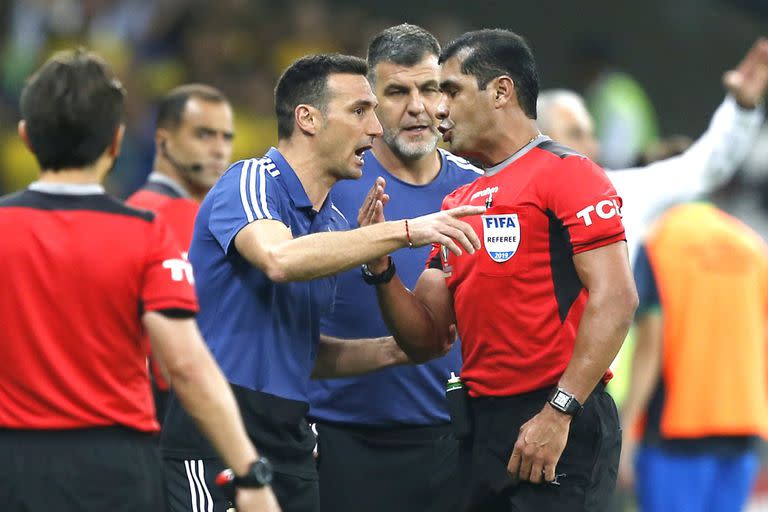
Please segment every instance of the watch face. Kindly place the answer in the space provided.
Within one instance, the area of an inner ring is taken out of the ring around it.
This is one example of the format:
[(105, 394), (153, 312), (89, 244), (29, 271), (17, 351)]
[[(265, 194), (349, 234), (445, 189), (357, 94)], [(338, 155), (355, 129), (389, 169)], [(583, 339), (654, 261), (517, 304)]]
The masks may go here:
[(263, 458), (254, 465), (252, 471), (254, 476), (260, 484), (264, 485), (268, 485), (272, 480), (273, 475), (273, 471), (271, 465)]
[(556, 395), (552, 398), (552, 403), (563, 410), (566, 410), (571, 400), (571, 396), (564, 392), (558, 391)]

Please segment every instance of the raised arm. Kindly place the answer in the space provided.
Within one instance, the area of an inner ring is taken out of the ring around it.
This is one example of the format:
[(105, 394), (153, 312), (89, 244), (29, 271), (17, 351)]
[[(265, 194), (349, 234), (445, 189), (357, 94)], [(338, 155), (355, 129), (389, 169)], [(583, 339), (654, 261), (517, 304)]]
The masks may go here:
[(624, 199), (625, 213), (637, 219), (634, 223), (646, 225), (664, 209), (672, 204), (689, 200), (708, 192), (730, 179), (744, 159), (755, 141), (765, 115), (760, 105), (768, 89), (768, 40), (760, 37), (736, 68), (725, 73), (723, 83), (729, 94), (715, 112), (706, 131), (681, 155), (653, 163), (645, 167), (608, 172), (618, 194)]
[(314, 279), (338, 273), (406, 246), (410, 243), (417, 247), (436, 242), (444, 244), (457, 254), (464, 250), (472, 253), (480, 247), (479, 239), (470, 226), (459, 219), (463, 216), (481, 214), (485, 208), (476, 206), (464, 206), (408, 220), (385, 222), (347, 231), (318, 233), (293, 238), (289, 228), (281, 222), (274, 220), (262, 220), (250, 223), (237, 234), (234, 241), (238, 252), (250, 262), (265, 272), (270, 279), (276, 282), (298, 281)]

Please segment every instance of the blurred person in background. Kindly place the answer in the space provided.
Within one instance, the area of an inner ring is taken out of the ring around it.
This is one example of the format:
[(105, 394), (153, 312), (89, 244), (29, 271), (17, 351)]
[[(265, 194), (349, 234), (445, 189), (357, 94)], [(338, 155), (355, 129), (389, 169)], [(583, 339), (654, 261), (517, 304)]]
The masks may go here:
[(744, 509), (759, 468), (758, 441), (768, 436), (768, 390), (766, 383), (768, 352), (765, 339), (768, 334), (768, 248), (759, 235), (727, 213), (708, 203), (694, 203), (671, 208), (652, 228), (644, 245), (638, 252), (634, 270), (640, 298), (629, 391), (621, 412), (624, 434), (619, 483), (626, 488), (634, 487), (641, 512), (730, 512)]
[[(722, 77), (728, 95), (715, 112), (707, 130), (683, 153), (675, 157), (655, 162), (648, 166), (617, 170), (607, 169), (608, 175), (622, 200), (622, 211), (631, 261), (647, 227), (668, 207), (676, 203), (687, 201), (707, 193), (727, 181), (736, 171), (752, 147), (764, 118), (762, 102), (768, 88), (768, 40), (760, 37), (738, 65)], [(537, 108), (539, 128), (557, 141), (570, 147), (592, 159), (598, 158), (601, 148), (595, 136), (593, 121), (580, 96), (569, 90), (550, 90), (541, 92)]]
[[(146, 363), (148, 348), (142, 332), (147, 332), (155, 354), (172, 377), (179, 399), (224, 460), (231, 464), (237, 477), (247, 479), (260, 458), (247, 435), (232, 392), (200, 336), (194, 318), (198, 308), (189, 264), (179, 257), (179, 247), (163, 217), (127, 206), (106, 195), (100, 183), (112, 169), (124, 135), (125, 91), (107, 64), (96, 55), (81, 50), (54, 55), (29, 80), (22, 93), (19, 135), (40, 164), (40, 178), (26, 189), (0, 200), (0, 225), (7, 236), (0, 245), (8, 286), (17, 292), (0, 295), (0, 316), (3, 326), (2, 349), (5, 363), (0, 374), (0, 456), (5, 463), (0, 471), (0, 502), (7, 511), (110, 511), (164, 510), (162, 465), (155, 437), (159, 427), (155, 417)], [(270, 486), (252, 490), (243, 485), (236, 496), (239, 511), (280, 512)]]
[(633, 165), (639, 155), (653, 142), (658, 138), (658, 122), (653, 104), (639, 81), (618, 66), (616, 55), (619, 41), (613, 37), (605, 35), (596, 35), (576, 42), (573, 60), (581, 81), (585, 86), (584, 94), (587, 106), (594, 119), (596, 137), (600, 144), (601, 150), (596, 161), (606, 168), (624, 168)]
[[(373, 341), (343, 340), (320, 335), (320, 319), (334, 304), (336, 274), (406, 246), (420, 247), (439, 241), (457, 251), (473, 252), (480, 242), (466, 223), (457, 218), (477, 213), (483, 208), (467, 207), (401, 221), (391, 221), (352, 230), (330, 196), (331, 186), (343, 179), (360, 179), (366, 153), (383, 130), (374, 112), (377, 102), (366, 79), (368, 68), (365, 60), (345, 55), (310, 55), (294, 62), (282, 75), (275, 90), (275, 111), (278, 122), (278, 145), (262, 157), (235, 162), (205, 196), (196, 219), (189, 259), (196, 267), (196, 286), (202, 309), (197, 323), (229, 381), (243, 413), (248, 433), (272, 464), (262, 465), (264, 479), (271, 479), (280, 504), (286, 512), (311, 512), (319, 509), (318, 477), (313, 452), (315, 438), (307, 422), (309, 377), (353, 376), (409, 361), (390, 336)], [(169, 507), (173, 511), (226, 510), (227, 500), (213, 482), (223, 463), (172, 394), (161, 436)], [(363, 207), (365, 214), (380, 219), (386, 198), (383, 180), (377, 180)]]
[[(234, 126), (232, 109), (228, 100), (220, 91), (210, 86), (201, 84), (186, 84), (172, 90), (158, 103), (155, 139), (155, 155), (152, 170), (145, 185), (126, 200), (127, 205), (152, 211), (163, 217), (170, 226), (176, 239), (184, 251), (184, 259), (191, 243), (194, 220), (201, 201), (222, 174), (231, 161)], [(154, 358), (151, 365), (157, 418), (161, 425), (164, 418), (169, 386)]]
[[(455, 507), (458, 487), (458, 443), (451, 435), (444, 388), (452, 371), (459, 372), (461, 366), (460, 343), (456, 342), (447, 355), (418, 366), (401, 366), (354, 378), (314, 381), (310, 388), (311, 419), (317, 421), (321, 510), (325, 512), (390, 511), (410, 512), (447, 511)], [(383, 136), (375, 139), (372, 150), (366, 154), (361, 179), (340, 182), (330, 191), (334, 203), (348, 219), (356, 219), (358, 208), (378, 177), (384, 177), (390, 199), (385, 208), (388, 220), (399, 220), (439, 211), (444, 197), (457, 188), (476, 179), (482, 171), (436, 146), (439, 136), (435, 111), (440, 100), (438, 59), (441, 47), (435, 37), (421, 27), (404, 24), (385, 29), (372, 40), (368, 49), (369, 80), (378, 100), (377, 116), (383, 127)], [(341, 338), (369, 338), (389, 336), (372, 287), (357, 268), (339, 275), (333, 311), (322, 319), (321, 329), (324, 334)], [(427, 261), (429, 247), (400, 249), (391, 256), (405, 285), (413, 288)]]

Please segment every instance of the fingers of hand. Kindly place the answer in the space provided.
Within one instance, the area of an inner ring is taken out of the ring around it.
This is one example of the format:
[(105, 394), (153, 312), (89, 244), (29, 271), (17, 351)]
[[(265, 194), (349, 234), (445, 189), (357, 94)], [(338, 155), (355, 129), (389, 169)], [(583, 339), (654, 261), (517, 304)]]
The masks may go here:
[(520, 467), (522, 457), (522, 453), (518, 446), (517, 442), (511, 455), (507, 466), (507, 470), (511, 477), (516, 481), (518, 480)]
[[(383, 188), (377, 184), (371, 191), (371, 194), (364, 204), (365, 208), (365, 212), (358, 219), (358, 223), (362, 226), (371, 224), (383, 220), (383, 206), (385, 202), (389, 200), (389, 196), (383, 193)], [(376, 221), (377, 215), (382, 218), (382, 219)]]
[(455, 255), (459, 256), (463, 253), (459, 247), (450, 237), (443, 235), (436, 241), (446, 247), (450, 251)]
[(472, 254), (481, 247), (480, 240), (471, 225), (450, 215), (445, 215), (443, 219), (449, 229), (442, 231), (446, 234), (459, 241), (464, 246), (468, 253)]
[(377, 194), (376, 193), (377, 185), (375, 184), (369, 191), (364, 200), (358, 212), (358, 224), (362, 226), (362, 225), (366, 225), (366, 221), (370, 218), (371, 214), (371, 209), (375, 203)]
[(723, 79), (723, 83), (726, 88), (731, 92), (733, 92), (740, 88), (743, 81), (743, 75), (741, 72), (734, 70), (730, 70), (724, 74)]
[(544, 476), (544, 465), (542, 461), (533, 459), (534, 460), (531, 466), (529, 481), (536, 484), (542, 483)]
[(750, 71), (759, 66), (765, 63), (768, 58), (768, 39), (761, 37), (754, 44), (739, 66), (739, 70)]
[(462, 223), (469, 229), (470, 233), (474, 233), (471, 227), (462, 222), (451, 219), (457, 225), (453, 226), (449, 224), (442, 229), (442, 233), (448, 236), (459, 244), (470, 254), (474, 253), (476, 249), (469, 236), (463, 228)]
[(467, 223), (462, 221), (457, 221), (457, 225), (459, 229), (463, 232), (466, 237), (471, 245), (473, 250), (467, 250), (471, 253), (474, 253), (474, 250), (477, 250), (481, 248), (481, 243), (479, 238), (477, 234), (473, 228)]
[(556, 464), (549, 464), (545, 466), (543, 472), (543, 479), (547, 482), (551, 482), (555, 480), (556, 470)]
[(531, 472), (533, 464), (533, 459), (524, 449), (523, 454), (521, 461), (519, 473), (519, 479), (522, 481), (532, 481), (531, 476)]
[(739, 64), (735, 70), (745, 79), (756, 79), (755, 75), (768, 65), (768, 39), (764, 38), (759, 38), (754, 44), (750, 50), (744, 58)]
[(481, 205), (464, 205), (445, 211), (450, 215), (455, 218), (459, 218), (467, 216), (482, 214), (486, 211), (486, 207)]
[(385, 221), (384, 214), (384, 204), (380, 199), (375, 203), (372, 216), (371, 223), (379, 223)]

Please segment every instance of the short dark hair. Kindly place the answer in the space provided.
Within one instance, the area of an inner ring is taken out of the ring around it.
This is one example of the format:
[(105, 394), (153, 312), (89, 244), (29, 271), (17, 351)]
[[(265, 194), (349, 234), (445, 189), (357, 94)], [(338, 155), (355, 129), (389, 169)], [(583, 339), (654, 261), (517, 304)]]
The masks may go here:
[(31, 148), (41, 168), (54, 171), (66, 168), (81, 168), (95, 163), (112, 141), (115, 133), (122, 120), (124, 111), (125, 91), (106, 62), (96, 54), (82, 49), (56, 53), (29, 78), (22, 92), (20, 102), (21, 117), (25, 122)]
[(395, 64), (408, 67), (416, 65), (427, 55), (440, 56), (441, 49), (438, 40), (430, 33), (420, 26), (404, 23), (399, 25), (390, 27), (379, 33), (371, 42), (368, 48), (367, 59), (369, 70), (369, 82), (375, 83), (375, 68), (381, 61), (389, 61)]
[(221, 91), (214, 87), (208, 85), (196, 83), (180, 85), (168, 92), (159, 102), (157, 107), (156, 126), (165, 128), (176, 129), (181, 123), (182, 117), (187, 104), (190, 98), (197, 98), (204, 101), (214, 103), (229, 103), (228, 99)]
[(311, 105), (323, 111), (327, 105), (327, 85), (328, 77), (332, 74), (353, 74), (366, 76), (368, 69), (365, 60), (353, 56), (338, 54), (320, 54), (306, 56), (297, 60), (287, 68), (279, 79), (275, 91), (275, 110), (277, 119), (278, 139), (282, 140), (288, 138), (293, 134), (294, 126), (294, 109), (301, 104)]
[(485, 29), (466, 33), (451, 42), (442, 52), (440, 58), (440, 64), (466, 50), (467, 54), (461, 64), (461, 73), (475, 76), (480, 89), (484, 89), (491, 80), (502, 75), (510, 76), (514, 81), (518, 102), (526, 116), (536, 120), (536, 105), (539, 88), (538, 75), (533, 54), (523, 37), (511, 31), (502, 29)]

